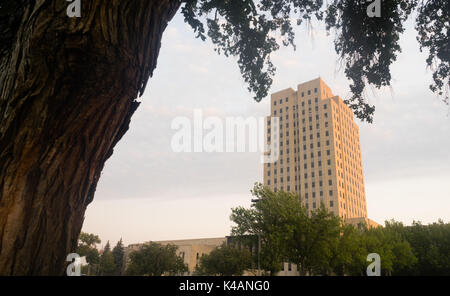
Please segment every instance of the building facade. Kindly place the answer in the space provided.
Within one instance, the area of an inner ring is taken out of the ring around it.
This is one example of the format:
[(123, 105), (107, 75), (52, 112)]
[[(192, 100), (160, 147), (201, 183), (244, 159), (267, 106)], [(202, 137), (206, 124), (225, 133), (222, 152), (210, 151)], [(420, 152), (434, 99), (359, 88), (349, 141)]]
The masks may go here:
[[(267, 140), (270, 144), (272, 134), (278, 130), (278, 137), (273, 138), (279, 143), (272, 143), (279, 148), (279, 159), (273, 163), (264, 163), (264, 184), (275, 191), (280, 190), (298, 193), (300, 199), (310, 211), (318, 208), (322, 202), (330, 211), (346, 220), (350, 221), (355, 218), (367, 219), (367, 211), (360, 144), (359, 128), (354, 121), (353, 112), (343, 101), (339, 96), (335, 96), (322, 79), (318, 78), (298, 85), (296, 90), (290, 88), (273, 93), (270, 100), (271, 114), (266, 118), (267, 130)], [(278, 117), (280, 123), (276, 126), (271, 126), (271, 117)]]

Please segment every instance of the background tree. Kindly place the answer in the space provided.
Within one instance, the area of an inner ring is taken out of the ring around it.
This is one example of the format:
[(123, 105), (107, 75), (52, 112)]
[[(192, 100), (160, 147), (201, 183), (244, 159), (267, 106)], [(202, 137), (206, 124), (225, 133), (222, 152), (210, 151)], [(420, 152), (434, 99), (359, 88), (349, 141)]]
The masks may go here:
[(437, 222), (428, 225), (424, 225), (419, 221), (414, 221), (412, 226), (405, 226), (401, 223), (393, 220), (386, 223), (386, 228), (390, 231), (398, 234), (409, 243), (415, 256), (417, 259), (416, 264), (410, 264), (402, 266), (395, 274), (418, 275), (450, 275), (450, 223), (444, 223), (441, 219)]
[(114, 261), (116, 268), (114, 275), (122, 275), (122, 273), (124, 266), (124, 256), (125, 256), (123, 243), (122, 242), (122, 237), (117, 243), (115, 247), (113, 248), (112, 252), (113, 258), (114, 256)]
[(97, 235), (81, 232), (79, 237), (78, 246), (76, 252), (77, 253), (81, 256), (86, 256), (86, 261), (91, 264), (97, 264), (99, 261), (99, 254), (96, 245), (101, 243), (101, 241)]
[(352, 225), (342, 224), (341, 231), (338, 242), (331, 257), (330, 263), (333, 267), (333, 272), (337, 275), (350, 275), (361, 276), (365, 275), (365, 270), (367, 267), (367, 261), (366, 261), (368, 253), (363, 240), (364, 230), (358, 229)]
[(111, 250), (109, 241), (108, 241), (103, 250), (102, 254), (100, 258), (99, 275), (104, 276), (110, 276), (115, 275), (117, 268), (115, 264), (114, 258), (113, 254)]
[(306, 212), (298, 201), (298, 197), (294, 194), (281, 191), (275, 192), (257, 182), (252, 190), (252, 194), (257, 201), (252, 204), (251, 208), (247, 209), (242, 207), (233, 208), (230, 218), (235, 224), (232, 228), (231, 234), (238, 237), (249, 235), (257, 236), (261, 239), (260, 264), (262, 269), (268, 271), (272, 276), (281, 270), (282, 264), (287, 258), (288, 254), (288, 246), (287, 241), (292, 237), (296, 221), (306, 216)]
[(86, 207), (93, 199), (98, 181), (106, 160), (112, 155), (114, 147), (128, 129), (131, 117), (139, 105), (135, 98), (142, 95), (148, 80), (156, 66), (162, 35), (168, 23), (180, 7), (185, 20), (194, 30), (200, 39), (210, 39), (218, 53), (236, 57), (242, 76), (257, 101), (267, 96), (276, 69), (269, 58), (281, 45), (294, 45), (293, 23), (309, 22), (313, 17), (325, 21), (329, 29), (336, 31), (336, 49), (344, 62), (346, 76), (354, 82), (351, 87), (354, 94), (347, 102), (360, 119), (370, 121), (375, 108), (367, 104), (362, 95), (367, 83), (376, 87), (390, 84), (389, 67), (400, 50), (398, 39), (404, 28), (403, 23), (415, 8), (418, 12), (417, 26), (421, 48), (429, 51), (428, 64), (432, 66), (434, 83), (431, 88), (448, 102), (449, 54), (449, 2), (444, 0), (423, 1), (411, 0), (383, 0), (380, 18), (369, 18), (365, 12), (368, 4), (365, 0), (333, 0), (327, 7), (322, 0), (236, 1), (208, 0), (100, 0), (83, 2), (80, 18), (69, 18), (66, 13), (68, 2), (59, 0), (47, 1), (5, 0), (0, 3), (0, 198), (0, 275), (64, 274), (66, 255), (76, 249)]
[(100, 244), (101, 241), (98, 235), (81, 232), (79, 238), (78, 242), (78, 246), (75, 252), (81, 256), (81, 257), (85, 256), (86, 260), (89, 265), (87, 266), (82, 266), (82, 273), (85, 274), (97, 273), (97, 267), (99, 263), (100, 259), (99, 253), (96, 244)]
[[(289, 260), (297, 265), (298, 270), (301, 275), (323, 274), (327, 275), (332, 272), (331, 258), (338, 242), (340, 233), (340, 219), (332, 213), (327, 210), (322, 203), (318, 209), (314, 210), (305, 218), (298, 221), (293, 225), (294, 229), (292, 238), (288, 241), (289, 249)], [(301, 203), (297, 201), (299, 205)]]
[(130, 262), (125, 273), (128, 275), (150, 276), (173, 275), (180, 275), (187, 271), (187, 267), (184, 263), (183, 259), (176, 254), (177, 246), (169, 244), (164, 246), (154, 242), (150, 242), (150, 243), (143, 245), (140, 250), (131, 252), (129, 256)]
[(85, 245), (89, 247), (96, 247), (96, 244), (100, 244), (101, 242), (101, 241), (98, 235), (81, 232), (79, 236), (79, 243), (83, 245)]
[(238, 249), (234, 247), (224, 245), (215, 249), (209, 254), (205, 254), (200, 258), (200, 262), (197, 268), (196, 267), (195, 273), (199, 275), (208, 275), (231, 276), (239, 276), (243, 274), (244, 270), (249, 269), (252, 263), (252, 257), (250, 253), (247, 249)]
[(381, 269), (382, 275), (393, 275), (397, 274), (406, 267), (414, 265), (417, 260), (409, 243), (398, 234), (387, 227), (385, 228), (378, 227), (376, 228), (370, 228), (366, 230), (363, 236), (363, 240), (368, 253), (378, 253), (381, 258)]
[[(296, 263), (300, 275), (366, 275), (368, 253), (378, 253), (381, 258), (381, 270), (383, 275), (399, 275), (406, 274), (416, 265), (417, 259), (411, 246), (407, 239), (408, 233), (401, 224), (394, 222), (386, 222), (386, 227), (367, 228), (364, 224), (360, 227), (346, 224), (321, 204), (319, 208), (309, 212), (301, 203), (296, 194), (280, 191), (274, 192), (260, 184), (256, 184), (252, 192), (257, 199), (249, 209), (241, 207), (233, 208), (230, 218), (235, 224), (232, 228), (232, 235), (246, 239), (250, 236), (261, 235), (261, 267), (274, 276), (280, 270), (282, 262)], [(439, 248), (443, 253), (449, 248), (445, 245), (448, 234), (442, 235), (444, 228), (441, 223), (439, 242)]]
[(340, 223), (339, 218), (330, 213), (322, 206), (310, 215), (307, 210), (300, 202), (296, 194), (282, 191), (274, 192), (261, 184), (256, 184), (251, 194), (258, 199), (249, 210), (242, 207), (233, 208), (230, 218), (235, 224), (232, 228), (232, 235), (238, 236), (251, 235), (260, 235), (261, 241), (261, 267), (272, 275), (280, 271), (282, 262), (288, 261), (297, 264), (301, 275), (316, 273), (327, 274), (331, 272), (332, 267), (329, 262), (338, 240)]

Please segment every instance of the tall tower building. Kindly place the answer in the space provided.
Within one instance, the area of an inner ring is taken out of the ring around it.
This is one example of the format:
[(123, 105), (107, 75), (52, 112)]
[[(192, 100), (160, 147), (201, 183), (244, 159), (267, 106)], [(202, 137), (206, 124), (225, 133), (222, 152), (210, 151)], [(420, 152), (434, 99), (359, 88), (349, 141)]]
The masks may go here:
[(279, 157), (276, 162), (264, 164), (264, 184), (275, 191), (280, 190), (296, 192), (309, 210), (315, 210), (322, 203), (331, 211), (348, 221), (363, 220), (368, 222), (360, 144), (359, 128), (354, 121), (352, 111), (339, 96), (335, 96), (322, 79), (318, 78), (298, 85), (296, 90), (290, 88), (271, 94), (271, 115), (266, 118), (267, 128), (267, 141), (271, 142), (271, 131), (275, 128), (270, 126), (270, 116), (279, 117)]

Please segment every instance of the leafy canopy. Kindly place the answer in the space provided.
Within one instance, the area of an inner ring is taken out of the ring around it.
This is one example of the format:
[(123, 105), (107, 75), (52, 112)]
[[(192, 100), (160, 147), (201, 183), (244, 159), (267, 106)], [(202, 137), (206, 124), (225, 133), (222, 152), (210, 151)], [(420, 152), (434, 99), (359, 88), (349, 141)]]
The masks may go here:
[(238, 249), (234, 247), (224, 245), (215, 249), (208, 254), (204, 254), (200, 259), (200, 263), (196, 269), (196, 274), (201, 275), (208, 275), (231, 276), (235, 275), (239, 276), (243, 274), (244, 270), (249, 269), (251, 266), (252, 260), (250, 252), (246, 249)]
[[(417, 257), (424, 257), (419, 250), (419, 239), (413, 239), (416, 235), (408, 228), (395, 222), (386, 222), (386, 227), (368, 228), (363, 225), (359, 228), (346, 224), (321, 204), (319, 208), (309, 212), (302, 204), (297, 194), (283, 191), (274, 192), (261, 184), (256, 183), (252, 193), (256, 198), (251, 208), (236, 207), (232, 209), (231, 220), (235, 224), (232, 228), (232, 233), (238, 241), (241, 237), (243, 243), (248, 242), (250, 246), (255, 246), (255, 240), (247, 240), (251, 236), (260, 238), (261, 244), (261, 268), (273, 275), (280, 271), (282, 262), (296, 263), (300, 275), (365, 275), (368, 264), (367, 257), (369, 253), (378, 253), (381, 257), (381, 272), (385, 275), (395, 275), (410, 274), (417, 269)], [(436, 254), (440, 256), (448, 252), (448, 235), (445, 231), (447, 226), (440, 224), (436, 229), (433, 245), (436, 246)], [(441, 274), (448, 270), (448, 263), (437, 265), (433, 263), (432, 268), (436, 274)], [(425, 261), (433, 261), (424, 258), (423, 269), (427, 268)], [(430, 243), (423, 242), (426, 247), (430, 248)], [(442, 262), (448, 262), (446, 254)], [(415, 232), (421, 232), (416, 228)]]
[(85, 256), (86, 257), (86, 261), (90, 264), (95, 264), (99, 263), (99, 259), (100, 259), (98, 251), (96, 247), (96, 244), (100, 244), (101, 242), (100, 237), (99, 239), (98, 235), (81, 232), (79, 236), (78, 245), (76, 251), (76, 253), (80, 255), (81, 257)]
[(151, 241), (150, 243), (143, 245), (140, 250), (134, 251), (129, 255), (130, 261), (126, 271), (126, 275), (155, 276), (160, 276), (164, 274), (173, 275), (177, 275), (187, 271), (187, 266), (184, 264), (183, 259), (176, 254), (177, 246), (169, 244), (167, 245), (162, 245)]
[(432, 69), (434, 83), (430, 86), (431, 90), (443, 98), (444, 103), (448, 103), (449, 78), (450, 74), (449, 23), (450, 5), (448, 0), (419, 1), (415, 0), (382, 0), (381, 5), (381, 17), (368, 17), (366, 8), (372, 3), (365, 0), (331, 0), (326, 6), (323, 0), (263, 0), (259, 1), (247, 0), (185, 0), (181, 10), (185, 20), (194, 29), (197, 38), (208, 39), (216, 46), (214, 50), (227, 56), (235, 56), (244, 80), (248, 85), (248, 90), (254, 94), (254, 99), (258, 101), (267, 96), (276, 69), (270, 58), (271, 54), (280, 48), (277, 37), (281, 40), (283, 46), (292, 46), (295, 50), (293, 25), (309, 22), (314, 18), (325, 23), (328, 31), (335, 31), (335, 49), (344, 64), (346, 77), (351, 81), (351, 90), (353, 95), (345, 102), (353, 109), (356, 117), (372, 123), (375, 107), (367, 103), (364, 94), (367, 84), (378, 88), (391, 85), (390, 67), (400, 51), (399, 38), (404, 31), (404, 23), (413, 11), (417, 11), (416, 26), (420, 48), (430, 51), (426, 62)]

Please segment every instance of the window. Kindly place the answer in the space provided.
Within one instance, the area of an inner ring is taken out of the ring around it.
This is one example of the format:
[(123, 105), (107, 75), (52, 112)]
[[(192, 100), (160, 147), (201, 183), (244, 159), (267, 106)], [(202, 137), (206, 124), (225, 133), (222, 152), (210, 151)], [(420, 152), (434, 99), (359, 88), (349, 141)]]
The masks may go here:
[(286, 97), (285, 101), (288, 102), (288, 97)]
[(314, 88), (314, 92), (317, 93), (317, 88)]
[[(304, 92), (303, 93), (302, 91), (301, 96), (304, 97)], [(302, 102), (302, 107), (304, 105)]]
[(308, 90), (308, 95), (312, 94), (311, 93), (311, 90)]
[(333, 207), (333, 201), (330, 201), (330, 207)]

